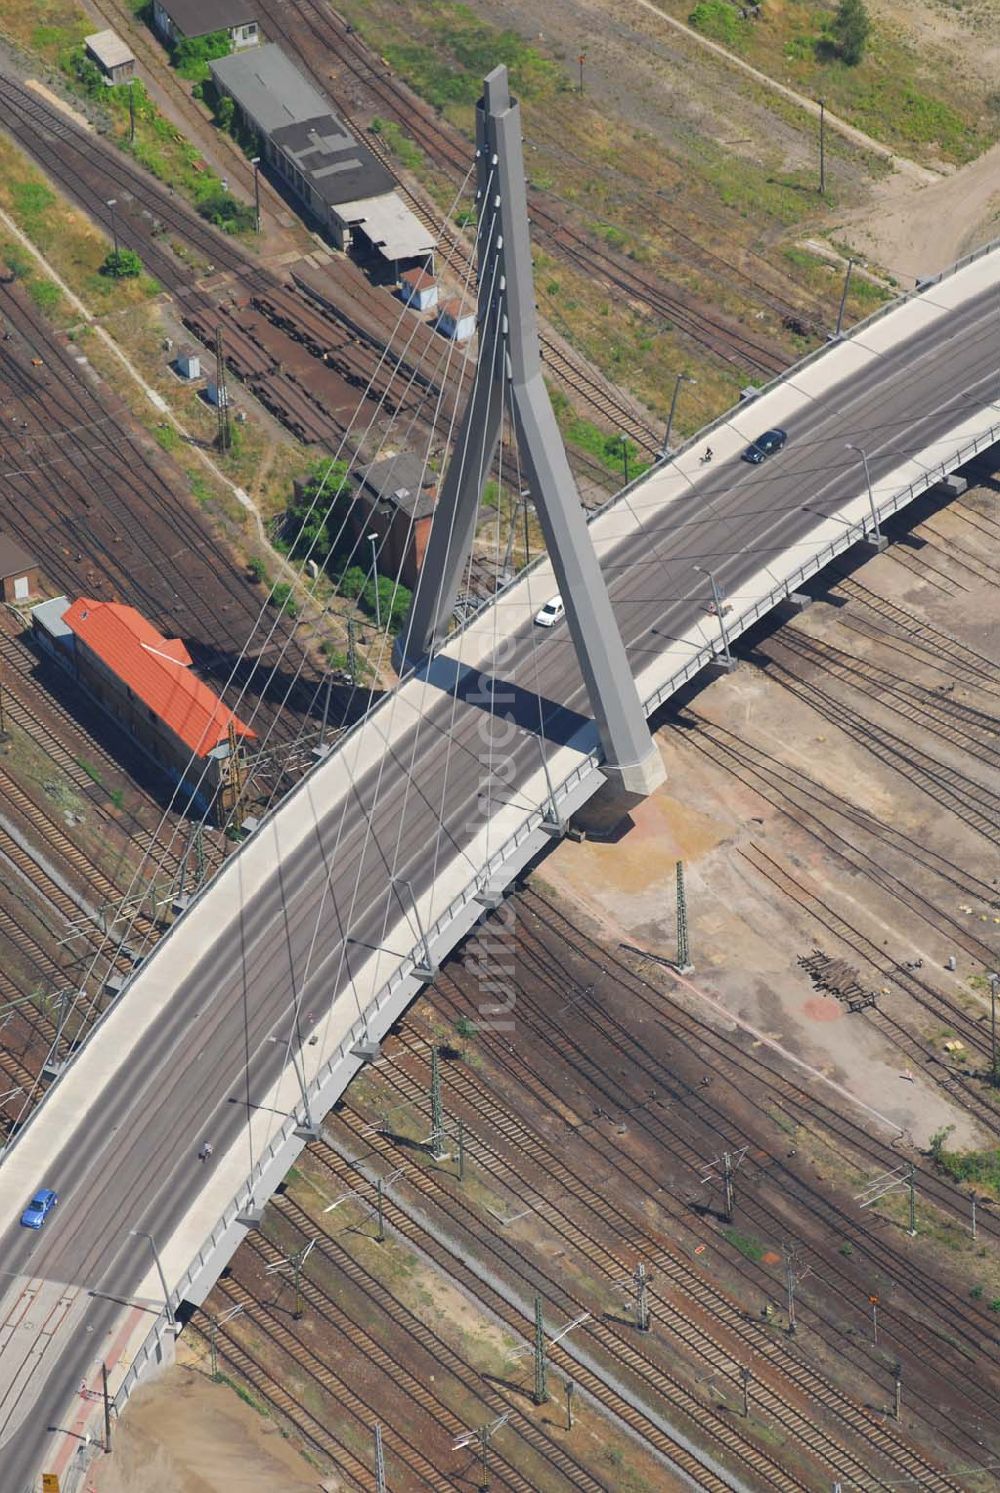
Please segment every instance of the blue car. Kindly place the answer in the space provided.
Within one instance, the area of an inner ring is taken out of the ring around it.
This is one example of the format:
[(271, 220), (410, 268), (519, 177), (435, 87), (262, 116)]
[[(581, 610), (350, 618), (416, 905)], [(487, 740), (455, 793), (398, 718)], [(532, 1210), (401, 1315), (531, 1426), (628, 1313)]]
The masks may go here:
[(742, 459), (748, 463), (756, 465), (761, 463), (769, 456), (778, 452), (784, 447), (787, 441), (787, 432), (779, 428), (773, 428), (765, 432), (742, 453)]
[(23, 1226), (36, 1230), (42, 1227), (48, 1215), (59, 1201), (56, 1192), (50, 1189), (41, 1189), (32, 1199), (22, 1215), (20, 1221)]

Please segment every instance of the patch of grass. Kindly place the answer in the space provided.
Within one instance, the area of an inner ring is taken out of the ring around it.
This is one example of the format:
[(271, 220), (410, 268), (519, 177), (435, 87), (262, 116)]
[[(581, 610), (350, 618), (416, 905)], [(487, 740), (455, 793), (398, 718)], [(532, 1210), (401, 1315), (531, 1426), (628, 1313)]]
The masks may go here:
[(159, 446), (166, 452), (171, 453), (176, 451), (182, 444), (182, 439), (176, 428), (168, 422), (164, 422), (156, 426), (154, 433), (154, 438)]
[(559, 425), (568, 443), (593, 456), (609, 471), (624, 477), (627, 469), (629, 481), (648, 469), (649, 463), (642, 461), (634, 443), (618, 434), (608, 434), (588, 420), (575, 414), (567, 397), (558, 390), (551, 390), (550, 394)]
[(52, 280), (33, 276), (26, 283), (28, 292), (35, 305), (45, 313), (51, 314), (59, 310), (63, 304), (63, 296), (57, 285)]
[(723, 1231), (723, 1237), (742, 1255), (751, 1261), (758, 1262), (762, 1259), (766, 1251), (764, 1245), (751, 1236), (746, 1235), (735, 1229), (729, 1228)]
[(736, 51), (741, 50), (746, 24), (729, 0), (700, 0), (688, 17), (688, 22), (694, 29)]
[(371, 131), (383, 139), (391, 152), (404, 167), (415, 170), (425, 165), (425, 157), (418, 145), (406, 134), (397, 122), (385, 120), (377, 116), (371, 122)]
[(986, 1190), (995, 1197), (1000, 1198), (1000, 1146), (976, 1151), (950, 1151), (946, 1149), (946, 1143), (953, 1127), (948, 1127), (937, 1132), (930, 1139), (929, 1154), (937, 1167), (958, 1182), (971, 1182)]
[(85, 758), (76, 758), (77, 765), (86, 775), (93, 782), (99, 786), (103, 786), (103, 779), (99, 769)]
[(405, 16), (388, 34), (382, 23), (362, 10), (351, 16), (360, 31), (420, 95), (451, 117), (468, 122), (481, 90), (483, 76), (501, 62), (510, 69), (512, 91), (523, 100), (544, 98), (572, 86), (563, 68), (523, 41), (514, 31), (496, 27), (480, 19), (471, 7), (451, 0), (437, 0), (421, 9), (419, 36), (404, 24)]

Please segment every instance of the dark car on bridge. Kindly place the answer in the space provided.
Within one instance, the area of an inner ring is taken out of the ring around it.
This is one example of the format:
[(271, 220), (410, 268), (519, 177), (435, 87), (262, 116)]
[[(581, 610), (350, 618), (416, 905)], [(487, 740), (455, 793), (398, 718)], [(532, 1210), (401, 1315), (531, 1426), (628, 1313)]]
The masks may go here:
[(780, 451), (785, 445), (788, 439), (787, 432), (779, 428), (773, 428), (766, 431), (745, 449), (741, 458), (748, 463), (756, 465), (762, 463), (767, 457)]
[(48, 1215), (58, 1202), (57, 1194), (52, 1189), (41, 1189), (32, 1199), (23, 1213), (20, 1221), (23, 1226), (36, 1230), (42, 1227)]

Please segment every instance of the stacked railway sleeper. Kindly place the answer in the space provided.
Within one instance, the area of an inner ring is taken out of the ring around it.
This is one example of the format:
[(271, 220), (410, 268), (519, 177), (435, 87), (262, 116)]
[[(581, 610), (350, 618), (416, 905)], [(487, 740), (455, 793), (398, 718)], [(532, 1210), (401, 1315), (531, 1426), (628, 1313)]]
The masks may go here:
[[(703, 1163), (706, 1153), (683, 1134), (688, 1113), (693, 1111), (701, 1125), (714, 1130), (701, 1145), (753, 1143), (754, 1132), (733, 1135), (732, 1123), (713, 1115), (714, 1101), (698, 1085), (689, 1087), (673, 1078), (673, 1066), (644, 1060), (628, 1085), (612, 1078), (616, 1051), (634, 1061), (633, 1022), (615, 1022), (604, 1002), (569, 1002), (568, 1032), (553, 1032), (554, 1002), (576, 981), (577, 969), (567, 969), (565, 945), (555, 946), (550, 938), (545, 959), (533, 959), (517, 983), (517, 1012), (532, 1028), (525, 1058), (500, 1059), (506, 1044), (494, 1044), (489, 1060), (511, 1070), (511, 1091), (539, 1092), (549, 1114), (565, 1115), (570, 1102), (579, 1110), (580, 1102), (552, 1092), (546, 1081), (558, 1066), (551, 1061), (552, 1047), (568, 1067), (590, 1086), (609, 1118), (609, 1130), (582, 1120), (576, 1128), (585, 1132), (592, 1155), (582, 1169), (553, 1164), (551, 1138), (539, 1142), (537, 1129), (515, 1122), (492, 1102), (478, 1078), (456, 1064), (449, 1068), (445, 1083), (446, 1097), (451, 1087), (452, 1131), (455, 1113), (465, 1118), (469, 1158), (474, 1166), (484, 1165), (482, 1131), (488, 1135), (486, 1165), (498, 1168), (506, 1190), (514, 1193), (513, 1209), (537, 1178), (525, 1175), (527, 1162), (537, 1162), (545, 1177), (538, 1189), (544, 1198), (529, 1195), (547, 1229), (562, 1217), (567, 1253), (578, 1248), (580, 1208), (566, 1209), (543, 1199), (583, 1196), (583, 1187), (598, 1195), (587, 1197), (585, 1216), (598, 1219), (607, 1212), (600, 1176), (623, 1176), (650, 1197), (662, 1187), (674, 1193), (679, 1220), (691, 1219), (689, 1180), (670, 1187), (674, 1180), (629, 1158), (628, 1142), (619, 1142), (609, 1115), (617, 1115), (622, 1127), (645, 1132), (674, 1158), (682, 1158), (693, 1169)], [(818, 1213), (831, 1239), (850, 1238), (872, 1267), (906, 1291), (913, 1306), (897, 1300), (889, 1308), (889, 1332), (900, 1346), (918, 1347), (925, 1356), (915, 1366), (919, 1371), (935, 1363), (944, 1364), (973, 1404), (963, 1406), (966, 1421), (974, 1411), (989, 1416), (989, 1389), (978, 1380), (982, 1312), (940, 1284), (923, 1260), (912, 1258), (911, 1247), (898, 1247), (875, 1220), (862, 1221), (843, 1212), (826, 1188), (817, 1188), (774, 1155), (762, 1156), (755, 1146), (755, 1167), (763, 1176), (780, 1167), (781, 1185), (777, 1200), (758, 1198), (755, 1182), (747, 1223), (760, 1227), (764, 1237), (783, 1238), (794, 1225), (782, 1200), (793, 1185), (803, 1209)], [(782, 1369), (806, 1392), (816, 1392), (818, 1403), (829, 1405), (850, 1424), (864, 1425), (868, 1414), (828, 1384), (817, 1383), (815, 1372), (795, 1360), (794, 1346), (776, 1348), (773, 1330), (752, 1323), (733, 1305), (714, 1299), (720, 1294), (687, 1263), (687, 1251), (678, 1256), (646, 1225), (613, 1209), (608, 1234), (629, 1242), (628, 1256), (602, 1260), (599, 1253), (587, 1256), (591, 1276), (599, 1265), (605, 1278), (627, 1278), (634, 1251), (649, 1262), (652, 1275), (667, 1278), (747, 1340), (743, 1351), (779, 1354)], [(824, 1252), (820, 1302), (809, 1301), (820, 1321), (806, 1330), (808, 1339), (827, 1337), (832, 1361), (847, 1351), (851, 1374), (874, 1395), (885, 1392), (885, 1365), (878, 1385), (879, 1358), (849, 1336), (845, 1341), (837, 1314), (863, 1311), (867, 1300), (864, 1289), (838, 1252)], [(872, 1159), (872, 1165), (884, 1168), (887, 1156), (876, 1140), (815, 1101), (814, 1095), (784, 1083), (783, 1111), (802, 1125), (816, 1126), (816, 1111)], [(753, 1069), (749, 1053), (711, 1033), (712, 1052), (704, 1051), (705, 1029), (687, 1018), (683, 1024), (691, 1028), (689, 1061), (726, 1079), (735, 1054), (742, 1092), (748, 1092), (748, 1079)], [(908, 1403), (918, 1403), (922, 1420), (933, 1428), (953, 1458), (972, 1457), (977, 1450), (973, 1436), (952, 1426), (946, 1409), (925, 1386), (913, 1386)], [(601, 973), (629, 983), (662, 1020), (668, 1002), (619, 960), (611, 959), (603, 948), (591, 956), (590, 969), (579, 971), (579, 980)], [(587, 1058), (570, 1036), (571, 1029), (600, 1019), (612, 1050)], [(954, 1212), (965, 1201), (930, 1176), (920, 1178), (920, 1188), (927, 1187), (936, 1204)], [(426, 1078), (415, 1090), (390, 1069), (393, 1093), (418, 1109), (427, 1092)], [(766, 1131), (774, 1134), (772, 1085), (763, 1088), (758, 1079), (760, 1119)], [(579, 930), (542, 906), (546, 920), (565, 938), (572, 932), (574, 949), (585, 945)], [(887, 1448), (887, 1454), (912, 1475), (917, 1465), (906, 1452)], [(445, 1006), (451, 1016), (468, 1009), (458, 992)], [(670, 1321), (672, 1302), (660, 1302), (654, 1287), (654, 1318), (663, 1310)], [(829, 1293), (837, 1307), (830, 1322), (824, 1320), (825, 1293)], [(761, 1274), (745, 1266), (754, 1293), (762, 1288)], [(506, 1161), (497, 1158), (500, 1137), (509, 1142)], [(355, 1146), (362, 1140), (362, 1127), (352, 1126)], [(544, 1069), (529, 1055), (546, 1052)], [(650, 1083), (657, 1084), (658, 1102), (650, 1102)], [(925, 1308), (935, 1314), (934, 1322), (924, 1321)], [(568, 1310), (580, 1309), (578, 1302), (562, 1302)], [(774, 1289), (773, 1281), (762, 1281), (765, 1292)], [(881, 1435), (873, 1437), (877, 1446), (887, 1446)], [(435, 1178), (431, 1190), (440, 1190), (441, 1178)], [(607, 1251), (608, 1244), (596, 1240), (596, 1248)], [(671, 1024), (677, 1013), (669, 1003)], [(697, 1352), (713, 1351), (701, 1343)], [(919, 1477), (929, 1476), (925, 1465)]]

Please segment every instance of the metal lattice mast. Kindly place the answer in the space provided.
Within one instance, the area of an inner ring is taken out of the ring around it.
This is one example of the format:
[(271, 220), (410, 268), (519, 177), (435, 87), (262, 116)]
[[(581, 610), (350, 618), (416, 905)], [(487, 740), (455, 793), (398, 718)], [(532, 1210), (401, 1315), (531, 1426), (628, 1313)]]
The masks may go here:
[(676, 966), (679, 973), (691, 973), (694, 969), (690, 956), (685, 879), (683, 861), (677, 860), (676, 865)]
[(650, 1317), (648, 1299), (648, 1280), (644, 1262), (639, 1261), (634, 1274), (636, 1293), (637, 1327), (642, 1332), (648, 1332), (650, 1328)]
[(479, 227), (479, 364), (461, 433), (443, 482), (424, 563), (403, 637), (410, 661), (419, 661), (447, 638), (450, 619), (474, 536), (482, 479), (491, 469), (500, 433), (504, 383), (509, 391), (516, 436), (526, 480), (546, 542), (605, 759), (603, 771), (620, 796), (638, 800), (664, 779), (664, 769), (650, 734), (543, 377), (536, 316), (519, 105), (510, 99), (506, 67), (500, 66), (487, 75), (476, 115)]
[(231, 434), (228, 393), (226, 382), (226, 369), (221, 326), (217, 326), (215, 336), (216, 385), (217, 405), (217, 443), (220, 451), (228, 451), (231, 445)]
[(533, 1399), (536, 1406), (544, 1403), (549, 1399), (546, 1383), (546, 1358), (541, 1295), (536, 1295), (535, 1300), (534, 1367), (534, 1386)]
[(444, 1118), (439, 1056), (437, 1047), (433, 1046), (431, 1053), (431, 1152), (435, 1159), (444, 1159)]
[(375, 1424), (374, 1430), (376, 1493), (386, 1493), (386, 1484), (381, 1425)]

